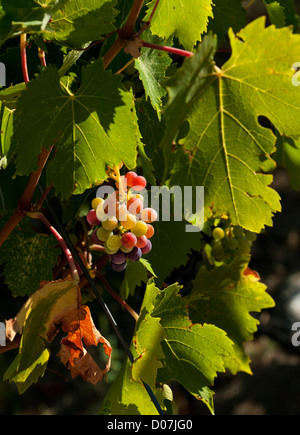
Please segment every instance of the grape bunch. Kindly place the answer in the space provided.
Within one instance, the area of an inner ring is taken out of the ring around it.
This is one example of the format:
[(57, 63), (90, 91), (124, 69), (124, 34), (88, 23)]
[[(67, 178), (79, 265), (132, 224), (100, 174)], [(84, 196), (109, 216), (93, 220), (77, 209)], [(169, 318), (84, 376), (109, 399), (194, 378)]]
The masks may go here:
[(118, 176), (114, 177), (117, 190), (106, 198), (98, 197), (94, 198), (91, 204), (92, 208), (87, 215), (87, 222), (93, 228), (93, 232), (91, 236), (93, 243), (101, 244), (104, 248), (106, 253), (110, 256), (112, 269), (117, 272), (121, 272), (126, 269), (128, 260), (135, 262), (139, 261), (143, 254), (148, 254), (152, 249), (152, 244), (150, 240), (154, 234), (154, 228), (152, 224), (157, 218), (157, 212), (152, 208), (148, 207), (144, 208), (144, 197), (140, 192), (146, 188), (147, 182), (145, 178), (132, 171), (121, 177), (117, 171)]
[(231, 262), (236, 255), (241, 255), (250, 254), (252, 245), (252, 243), (256, 240), (257, 236), (255, 233), (245, 230), (239, 226), (234, 226), (225, 220), (220, 220), (216, 225), (212, 231), (212, 238), (210, 244), (210, 255), (215, 262), (221, 262), (226, 263)]

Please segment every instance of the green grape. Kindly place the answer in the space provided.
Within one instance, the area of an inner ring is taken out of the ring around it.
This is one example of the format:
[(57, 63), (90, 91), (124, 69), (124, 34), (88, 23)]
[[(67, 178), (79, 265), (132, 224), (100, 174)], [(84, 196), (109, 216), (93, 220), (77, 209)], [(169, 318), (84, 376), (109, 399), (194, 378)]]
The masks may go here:
[(225, 237), (225, 233), (223, 229), (219, 227), (218, 227), (214, 229), (212, 233), (213, 238), (218, 241), (223, 239)]
[(112, 231), (118, 227), (119, 222), (117, 218), (115, 216), (107, 215), (107, 217), (106, 219), (102, 221), (102, 227), (107, 231)]
[(246, 229), (245, 234), (246, 238), (251, 242), (257, 241), (256, 240), (257, 238), (257, 234), (247, 230)]
[(242, 227), (238, 226), (234, 226), (233, 229), (233, 235), (237, 238), (243, 236), (244, 233), (244, 229)]
[(227, 249), (231, 251), (236, 250), (238, 247), (238, 243), (237, 239), (233, 238), (228, 238), (227, 236), (224, 240), (223, 238), (223, 246)]
[(224, 248), (223, 247), (221, 243), (216, 243), (218, 244), (214, 244), (213, 248), (212, 246), (211, 254), (214, 258), (214, 259), (218, 261), (222, 260), (225, 254)]
[(115, 250), (117, 251), (120, 249), (121, 245), (121, 238), (117, 235), (112, 235), (107, 239), (106, 244), (106, 245), (110, 250), (115, 251)]
[(241, 237), (239, 238), (238, 239), (238, 250), (241, 255), (245, 254), (249, 254), (251, 250), (251, 242), (245, 237)]
[(107, 231), (102, 227), (100, 227), (97, 231), (97, 236), (100, 241), (105, 242), (106, 242), (108, 238), (112, 235), (112, 232), (108, 231)]
[(105, 242), (104, 246), (106, 253), (110, 255), (116, 254), (119, 250), (120, 249), (117, 249), (113, 250), (108, 247), (106, 243)]

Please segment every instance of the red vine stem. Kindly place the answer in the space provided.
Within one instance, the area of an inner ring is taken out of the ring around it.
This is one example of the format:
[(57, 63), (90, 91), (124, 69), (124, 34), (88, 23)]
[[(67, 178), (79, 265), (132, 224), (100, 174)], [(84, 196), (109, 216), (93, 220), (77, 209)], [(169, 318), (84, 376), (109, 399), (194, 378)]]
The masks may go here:
[(39, 47), (38, 50), (38, 55), (42, 66), (47, 67), (46, 57), (45, 55), (45, 51), (43, 50)]
[(73, 279), (77, 284), (79, 281), (79, 275), (74, 261), (71, 253), (65, 241), (60, 234), (51, 224), (43, 214), (39, 212), (24, 212), (27, 216), (34, 219), (38, 219), (46, 225), (46, 226), (51, 232), (57, 240), (59, 243), (66, 257), (70, 267)]
[(26, 84), (30, 81), (29, 77), (27, 65), (26, 43), (26, 33), (20, 35), (20, 42), (21, 60), (22, 69), (24, 81)]
[(172, 47), (167, 46), (163, 46), (156, 44), (155, 44), (141, 40), (140, 41), (144, 47), (146, 47), (159, 50), (180, 56), (187, 57), (192, 57), (194, 54), (191, 52), (184, 50)]

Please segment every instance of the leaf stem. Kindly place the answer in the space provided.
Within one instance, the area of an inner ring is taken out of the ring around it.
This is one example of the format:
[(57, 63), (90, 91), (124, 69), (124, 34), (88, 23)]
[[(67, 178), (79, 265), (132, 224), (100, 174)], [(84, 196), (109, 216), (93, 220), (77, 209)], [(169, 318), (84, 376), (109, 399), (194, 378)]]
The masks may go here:
[(20, 42), (21, 60), (22, 70), (24, 81), (26, 84), (30, 81), (29, 77), (27, 63), (26, 44), (26, 33), (24, 33), (20, 35)]
[(194, 54), (191, 52), (184, 50), (172, 47), (159, 45), (144, 41), (145, 40), (140, 40), (140, 41), (144, 47), (146, 47), (154, 49), (159, 50), (180, 56), (187, 57), (192, 57)]

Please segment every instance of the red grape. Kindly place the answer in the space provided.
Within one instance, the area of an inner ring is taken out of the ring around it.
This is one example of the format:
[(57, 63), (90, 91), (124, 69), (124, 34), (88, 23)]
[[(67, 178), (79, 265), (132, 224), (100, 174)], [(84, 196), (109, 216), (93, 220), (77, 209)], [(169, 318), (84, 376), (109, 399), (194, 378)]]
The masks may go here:
[(122, 244), (124, 247), (129, 249), (135, 246), (137, 242), (137, 238), (133, 233), (129, 232), (128, 232), (124, 234), (123, 235), (121, 239)]
[(125, 176), (126, 182), (127, 180), (127, 185), (128, 187), (132, 187), (134, 183), (134, 180), (138, 177), (136, 173), (132, 171), (128, 172)]
[(144, 248), (146, 245), (148, 240), (146, 236), (142, 236), (137, 238), (137, 242), (135, 246), (138, 248)]
[(100, 222), (97, 218), (96, 213), (97, 212), (93, 209), (89, 211), (87, 215), (87, 221), (90, 226), (96, 226), (100, 224)]
[(152, 244), (150, 240), (147, 240), (147, 243), (145, 247), (141, 248), (142, 254), (146, 254), (150, 252), (152, 249)]

